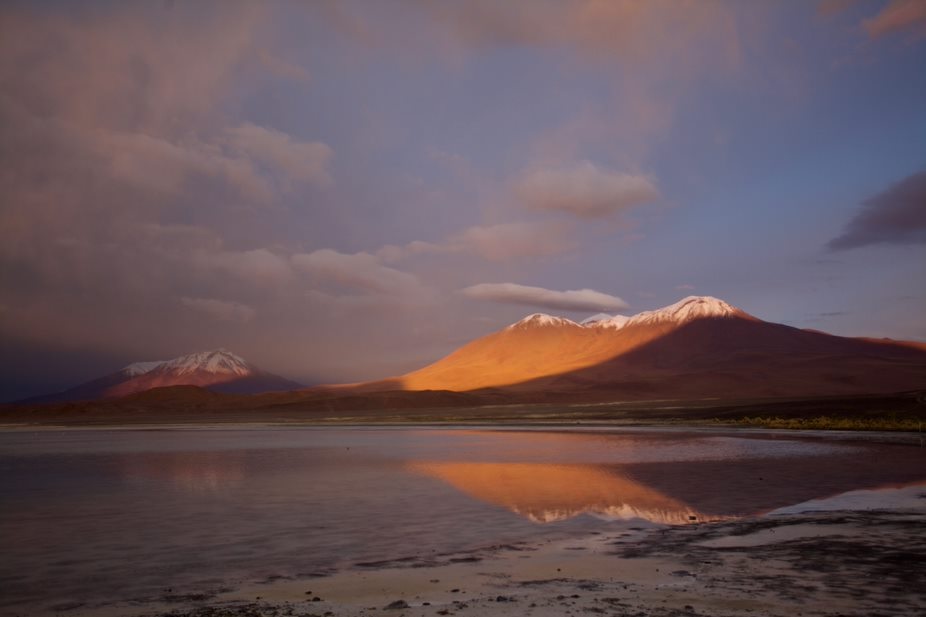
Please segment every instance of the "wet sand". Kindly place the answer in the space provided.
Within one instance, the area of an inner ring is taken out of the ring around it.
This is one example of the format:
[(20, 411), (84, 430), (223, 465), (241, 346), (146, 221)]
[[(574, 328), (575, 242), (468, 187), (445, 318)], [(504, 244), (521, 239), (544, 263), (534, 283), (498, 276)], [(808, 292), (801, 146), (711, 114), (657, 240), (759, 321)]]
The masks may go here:
[(340, 572), (300, 580), (278, 579), (233, 590), (187, 594), (175, 589), (155, 601), (102, 607), (58, 607), (61, 614), (77, 617), (117, 615), (176, 616), (366, 616), (379, 614), (411, 617), (439, 615), (631, 615), (643, 617), (674, 617), (704, 615), (721, 617), (870, 616), (906, 616), (926, 613), (926, 485), (883, 491), (859, 491), (778, 511), (763, 517), (678, 526), (637, 526), (537, 544), (494, 546), (468, 553), (362, 564)]

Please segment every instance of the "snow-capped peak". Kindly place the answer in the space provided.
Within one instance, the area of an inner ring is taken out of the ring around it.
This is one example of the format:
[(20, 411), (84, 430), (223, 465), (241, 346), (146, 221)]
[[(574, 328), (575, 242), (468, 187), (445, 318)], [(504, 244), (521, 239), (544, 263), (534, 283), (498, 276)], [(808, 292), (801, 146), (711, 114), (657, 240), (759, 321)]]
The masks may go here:
[(565, 318), (550, 315), (542, 313), (534, 313), (527, 316), (515, 323), (507, 327), (507, 329), (538, 327), (573, 326), (581, 327), (575, 322)]
[(167, 361), (156, 367), (159, 371), (180, 375), (198, 372), (205, 372), (215, 374), (230, 374), (242, 376), (250, 375), (253, 371), (249, 364), (242, 358), (224, 349), (194, 353)]
[(133, 377), (145, 374), (165, 363), (165, 361), (147, 361), (143, 362), (137, 362), (130, 364), (122, 369), (120, 372), (128, 376)]
[(611, 319), (611, 315), (603, 313), (598, 313), (587, 318), (578, 323), (584, 326), (596, 323), (602, 321)]
[(630, 317), (622, 315), (611, 315), (600, 313), (584, 319), (580, 324), (565, 318), (541, 313), (534, 313), (507, 327), (509, 329), (542, 326), (552, 327), (559, 326), (571, 326), (587, 328), (610, 329), (617, 330), (631, 326), (647, 324), (670, 323), (679, 324), (702, 318), (751, 317), (742, 310), (719, 299), (707, 296), (689, 296), (671, 305), (653, 311), (644, 311)]
[(629, 319), (626, 326), (645, 324), (672, 322), (673, 323), (684, 323), (695, 319), (740, 316), (746, 315), (742, 310), (714, 297), (706, 296), (689, 296), (673, 304), (660, 309), (638, 313)]
[(619, 329), (625, 326), (631, 318), (620, 314), (614, 315), (599, 313), (586, 319), (581, 322), (582, 326), (587, 327)]

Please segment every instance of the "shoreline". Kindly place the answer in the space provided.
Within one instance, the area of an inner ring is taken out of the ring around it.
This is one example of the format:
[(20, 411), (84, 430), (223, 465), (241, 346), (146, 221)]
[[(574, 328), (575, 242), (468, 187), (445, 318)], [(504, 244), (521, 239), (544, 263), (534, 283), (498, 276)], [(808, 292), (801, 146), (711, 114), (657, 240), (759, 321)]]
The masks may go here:
[(926, 433), (915, 431), (854, 430), (807, 428), (773, 428), (736, 425), (675, 422), (636, 422), (631, 424), (619, 422), (576, 422), (572, 421), (552, 422), (491, 423), (481, 422), (376, 422), (363, 421), (351, 422), (338, 421), (334, 422), (285, 422), (151, 423), (83, 425), (63, 424), (0, 424), (0, 433), (116, 431), (202, 431), (277, 430), (284, 429), (307, 430), (348, 429), (371, 430), (452, 430), (564, 432), (648, 432), (691, 433), (767, 437), (778, 436), (852, 442), (856, 441), (926, 447)]
[(916, 565), (926, 562), (926, 483), (902, 488), (874, 491), (856, 491), (777, 510), (758, 517), (678, 526), (622, 525), (563, 539), (487, 547), (463, 553), (353, 565), (339, 571), (301, 579), (280, 578), (219, 591), (177, 590), (157, 600), (97, 606), (59, 607), (47, 613), (78, 617), (225, 617), (301, 615), (305, 616), (358, 617), (379, 614), (413, 617), (439, 615), (531, 615), (537, 617), (571, 614), (635, 615), (641, 617), (693, 617), (697, 615), (732, 617), (793, 617), (797, 615), (911, 615), (926, 612), (926, 570)]
[(546, 400), (473, 400), (451, 396), (462, 393), (438, 392), (400, 392), (413, 398), (396, 401), (389, 397), (398, 393), (380, 392), (381, 400), (350, 397), (281, 401), (277, 395), (263, 395), (255, 398), (227, 397), (192, 387), (158, 388), (138, 396), (73, 403), (25, 406), (10, 404), (0, 405), (0, 427), (25, 426), (154, 426), (191, 424), (314, 425), (376, 424), (381, 425), (530, 425), (620, 427), (644, 425), (730, 427), (762, 427), (780, 429), (814, 429), (860, 431), (921, 432), (926, 426), (926, 399), (922, 391), (859, 395), (738, 398), (667, 398), (636, 400), (605, 397), (601, 400), (583, 400), (560, 394)]

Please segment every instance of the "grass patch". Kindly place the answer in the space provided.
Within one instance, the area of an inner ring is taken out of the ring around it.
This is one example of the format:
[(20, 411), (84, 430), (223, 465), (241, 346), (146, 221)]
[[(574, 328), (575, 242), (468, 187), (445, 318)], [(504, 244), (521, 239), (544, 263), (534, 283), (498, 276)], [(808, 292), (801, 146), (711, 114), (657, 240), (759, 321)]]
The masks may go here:
[(901, 431), (922, 432), (926, 426), (926, 422), (918, 418), (900, 417), (894, 414), (883, 416), (853, 417), (844, 417), (823, 415), (812, 417), (803, 417), (788, 418), (773, 416), (749, 416), (738, 418), (715, 418), (711, 421), (719, 424), (784, 429), (843, 430), (874, 431)]

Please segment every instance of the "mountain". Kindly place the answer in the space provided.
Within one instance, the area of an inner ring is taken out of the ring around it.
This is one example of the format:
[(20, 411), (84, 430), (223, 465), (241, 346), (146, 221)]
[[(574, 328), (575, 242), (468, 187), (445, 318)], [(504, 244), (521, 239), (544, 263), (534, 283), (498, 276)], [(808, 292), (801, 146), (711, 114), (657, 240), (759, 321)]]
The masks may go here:
[[(580, 323), (565, 318), (536, 313), (470, 343), (434, 363), (405, 375), (381, 381), (300, 389), (301, 385), (261, 371), (227, 350), (204, 352), (161, 362), (134, 363), (113, 374), (31, 403), (62, 403), (58, 405), (10, 406), (9, 418), (55, 422), (89, 418), (183, 420), (195, 409), (198, 418), (241, 418), (259, 412), (262, 418), (340, 417), (355, 421), (361, 418), (383, 418), (383, 410), (402, 410), (390, 417), (397, 419), (442, 417), (440, 409), (465, 408), (472, 417), (485, 412), (487, 418), (515, 418), (523, 413), (522, 404), (549, 403), (542, 413), (571, 414), (581, 405), (589, 418), (748, 417), (785, 414), (792, 418), (823, 414), (859, 416), (895, 410), (923, 414), (922, 391), (926, 389), (926, 347), (922, 343), (843, 337), (763, 321), (720, 299), (691, 296), (665, 308), (629, 316), (597, 315)], [(621, 401), (599, 412), (599, 403)]]
[(842, 337), (765, 322), (718, 298), (691, 296), (667, 307), (630, 316), (597, 315), (581, 323), (543, 314), (533, 314), (497, 332), (471, 342), (437, 362), (398, 378), (404, 389), (472, 391), (493, 388), (519, 392), (570, 393), (585, 399), (590, 394), (628, 399), (698, 397), (808, 396), (886, 392), (916, 389), (926, 387), (926, 350), (918, 343)]
[(116, 372), (59, 393), (29, 399), (26, 403), (44, 403), (89, 400), (120, 397), (161, 387), (187, 385), (199, 386), (216, 392), (247, 394), (302, 389), (302, 385), (255, 367), (239, 356), (223, 349), (199, 352), (164, 361), (152, 361), (132, 363)]

